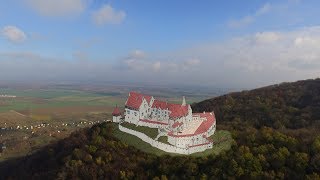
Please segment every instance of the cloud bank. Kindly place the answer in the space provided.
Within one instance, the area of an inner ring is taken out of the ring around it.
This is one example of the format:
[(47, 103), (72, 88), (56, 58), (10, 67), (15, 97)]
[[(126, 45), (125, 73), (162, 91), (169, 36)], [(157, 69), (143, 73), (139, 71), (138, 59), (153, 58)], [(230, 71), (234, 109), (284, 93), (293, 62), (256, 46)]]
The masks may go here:
[(254, 87), (287, 81), (294, 81), (300, 79), (314, 78), (319, 77), (320, 67), (320, 26), (313, 26), (290, 31), (266, 32), (255, 33), (221, 42), (214, 42), (171, 52), (163, 52), (155, 54), (149, 53), (142, 50), (134, 50), (126, 55), (115, 59), (107, 59), (98, 62), (91, 59), (87, 55), (80, 52), (74, 53), (74, 58), (83, 60), (63, 60), (56, 57), (46, 57), (30, 52), (4, 52), (0, 53), (0, 71), (1, 73), (0, 80), (5, 78), (15, 80), (32, 79), (58, 81), (65, 80), (98, 81), (144, 82), (158, 84), (175, 84), (202, 85), (238, 87)]

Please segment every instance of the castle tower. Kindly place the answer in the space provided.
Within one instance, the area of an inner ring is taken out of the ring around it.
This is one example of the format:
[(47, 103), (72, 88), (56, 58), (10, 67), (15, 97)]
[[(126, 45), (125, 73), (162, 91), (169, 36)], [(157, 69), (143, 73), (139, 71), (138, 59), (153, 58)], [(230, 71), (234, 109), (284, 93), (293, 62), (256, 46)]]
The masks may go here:
[(185, 96), (183, 96), (182, 105), (182, 106), (186, 106), (186, 103)]
[(117, 108), (117, 104), (112, 113), (113, 117), (113, 122), (120, 122), (121, 114), (121, 113), (118, 107)]

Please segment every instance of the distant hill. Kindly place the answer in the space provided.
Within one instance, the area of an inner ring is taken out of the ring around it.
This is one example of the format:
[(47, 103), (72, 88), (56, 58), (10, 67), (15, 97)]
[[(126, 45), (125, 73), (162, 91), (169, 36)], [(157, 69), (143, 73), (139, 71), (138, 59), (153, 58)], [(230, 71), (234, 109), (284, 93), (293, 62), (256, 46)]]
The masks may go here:
[(277, 128), (285, 127), (288, 128), (300, 128), (320, 123), (320, 78), (312, 80), (306, 80), (289, 83), (283, 83), (265, 87), (249, 91), (245, 91), (233, 93), (203, 101), (192, 105), (193, 111), (197, 112), (208, 111), (214, 111), (218, 120), (220, 123), (235, 122), (247, 123), (256, 127), (267, 126)]

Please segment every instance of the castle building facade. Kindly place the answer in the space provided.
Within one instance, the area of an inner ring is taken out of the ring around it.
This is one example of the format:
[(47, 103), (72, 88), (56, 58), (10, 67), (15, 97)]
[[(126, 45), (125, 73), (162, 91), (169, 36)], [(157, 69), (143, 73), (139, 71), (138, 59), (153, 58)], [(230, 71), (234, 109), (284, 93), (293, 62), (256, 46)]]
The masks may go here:
[(121, 117), (126, 122), (134, 124), (138, 126), (144, 126), (152, 128), (158, 128), (161, 132), (165, 132), (164, 135), (168, 137), (168, 143), (178, 148), (187, 149), (200, 146), (207, 147), (202, 149), (212, 148), (213, 143), (209, 137), (214, 134), (216, 127), (216, 119), (213, 112), (193, 113), (190, 105), (186, 103), (185, 97), (183, 97), (181, 104), (168, 103), (168, 102), (156, 99), (154, 97), (135, 92), (130, 92), (127, 100), (125, 104), (124, 117), (122, 117), (118, 108), (116, 107), (113, 114), (113, 122), (120, 122)]

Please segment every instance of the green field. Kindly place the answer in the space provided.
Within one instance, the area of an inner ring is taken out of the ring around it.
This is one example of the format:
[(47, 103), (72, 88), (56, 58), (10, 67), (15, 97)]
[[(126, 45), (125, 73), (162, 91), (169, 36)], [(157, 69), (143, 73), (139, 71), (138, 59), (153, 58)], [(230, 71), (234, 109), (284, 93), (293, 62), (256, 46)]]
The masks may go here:
[[(153, 147), (149, 144), (143, 141), (137, 137), (123, 132), (119, 130), (118, 125), (118, 124), (113, 123), (113, 133), (115, 137), (127, 144), (133, 146), (138, 149), (145, 152), (155, 154), (159, 156), (166, 155), (183, 156), (179, 154), (168, 153), (161, 150), (157, 148)], [(222, 142), (218, 144), (215, 144), (212, 149), (209, 149), (203, 152), (202, 152), (191, 154), (191, 156), (199, 157), (211, 155), (216, 155), (231, 148), (231, 147), (233, 140), (230, 132), (223, 130), (219, 130), (221, 131), (216, 131), (215, 134), (210, 137), (212, 139), (217, 142), (223, 138), (228, 140)]]
[[(4, 112), (12, 110), (31, 110), (41, 108), (57, 108), (62, 107), (85, 106), (108, 106), (113, 107), (117, 104), (119, 107), (124, 106), (127, 97), (127, 93), (104, 92), (84, 91), (80, 90), (58, 89), (26, 89), (22, 90), (14, 89), (8, 89), (0, 88), (0, 94), (4, 94), (18, 96), (15, 98), (0, 98), (0, 112)], [(164, 96), (159, 98), (174, 103), (182, 103), (182, 95), (176, 95), (168, 93), (165, 93)], [(192, 104), (191, 103), (199, 101), (203, 99), (203, 97), (195, 97), (191, 96), (186, 98), (188, 103)]]
[(4, 89), (0, 89), (0, 94), (5, 94), (18, 96), (15, 98), (0, 98), (0, 112), (4, 112), (12, 110), (19, 110), (43, 108), (51, 108), (71, 106), (113, 106), (116, 104), (123, 105), (125, 101), (125, 97), (119, 96), (114, 93), (100, 93), (88, 92), (77, 90), (31, 90), (26, 90)]

